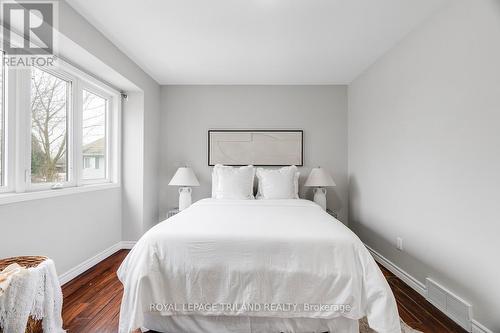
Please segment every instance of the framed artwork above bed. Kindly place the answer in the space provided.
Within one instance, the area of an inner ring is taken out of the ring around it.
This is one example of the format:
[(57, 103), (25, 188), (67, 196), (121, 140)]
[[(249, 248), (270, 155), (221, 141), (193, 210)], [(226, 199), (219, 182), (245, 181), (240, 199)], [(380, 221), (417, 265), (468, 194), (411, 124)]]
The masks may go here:
[(303, 130), (208, 130), (208, 165), (212, 166), (217, 164), (221, 164), (235, 166), (252, 165), (259, 166), (283, 166), (290, 165), (303, 166)]

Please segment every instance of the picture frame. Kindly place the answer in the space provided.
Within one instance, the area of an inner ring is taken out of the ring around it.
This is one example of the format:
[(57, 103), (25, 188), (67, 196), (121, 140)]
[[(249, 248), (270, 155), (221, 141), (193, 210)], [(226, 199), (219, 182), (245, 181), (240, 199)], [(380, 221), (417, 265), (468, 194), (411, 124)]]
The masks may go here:
[(281, 129), (277, 130), (259, 129), (250, 130), (238, 129), (224, 129), (220, 130), (212, 129), (208, 131), (208, 165), (213, 166), (219, 164), (234, 166), (254, 165), (255, 166), (285, 166), (290, 165), (303, 166), (304, 158), (304, 144), (303, 140), (304, 136), (303, 130), (293, 130)]

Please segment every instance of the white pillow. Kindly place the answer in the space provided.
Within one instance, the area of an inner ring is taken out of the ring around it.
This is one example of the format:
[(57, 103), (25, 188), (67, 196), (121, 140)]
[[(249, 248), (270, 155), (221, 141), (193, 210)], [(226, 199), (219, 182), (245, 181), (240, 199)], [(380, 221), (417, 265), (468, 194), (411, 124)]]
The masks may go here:
[(296, 166), (291, 166), (278, 169), (268, 169), (258, 168), (256, 174), (258, 181), (258, 192), (257, 199), (298, 199), (298, 181), (300, 174), (298, 171)]
[(216, 199), (254, 199), (253, 190), (254, 183), (255, 169), (253, 166), (245, 166), (237, 168), (229, 166), (219, 165), (215, 165), (212, 174), (212, 197)]

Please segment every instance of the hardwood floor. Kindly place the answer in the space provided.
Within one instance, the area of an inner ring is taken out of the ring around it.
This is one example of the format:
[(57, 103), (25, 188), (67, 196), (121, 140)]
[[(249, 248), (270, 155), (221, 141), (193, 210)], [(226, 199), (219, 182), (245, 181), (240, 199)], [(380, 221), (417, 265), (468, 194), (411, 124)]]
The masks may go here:
[(439, 310), (430, 303), (422, 296), (412, 289), (396, 276), (383, 267), (379, 265), (393, 292), (397, 302), (400, 318), (413, 328), (426, 333), (430, 332), (449, 333), (447, 332), (460, 333), (466, 333), (466, 331), (446, 316)]
[(123, 292), (123, 288), (121, 283), (116, 276), (116, 271), (128, 252), (127, 250), (121, 250), (116, 253), (63, 286), (64, 303), (63, 304), (63, 317), (64, 327), (68, 333), (108, 333), (117, 332), (121, 299)]
[[(112, 333), (117, 332), (120, 306), (123, 288), (116, 275), (117, 269), (127, 254), (129, 250), (121, 250), (63, 286), (64, 301), (63, 310), (64, 327), (68, 333)], [(459, 333), (467, 332), (448, 318), (416, 292), (387, 270), (381, 267), (381, 268), (393, 291), (397, 301), (400, 316), (408, 324), (414, 328), (427, 333)]]

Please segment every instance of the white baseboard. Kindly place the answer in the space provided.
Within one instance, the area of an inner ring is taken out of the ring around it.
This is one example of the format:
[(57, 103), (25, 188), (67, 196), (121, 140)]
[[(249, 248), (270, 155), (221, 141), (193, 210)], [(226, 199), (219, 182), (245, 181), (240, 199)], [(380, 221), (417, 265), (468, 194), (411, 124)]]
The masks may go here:
[(121, 246), (121, 249), (132, 249), (136, 243), (136, 241), (122, 241), (120, 242)]
[(82, 273), (91, 268), (119, 250), (122, 249), (120, 241), (110, 247), (72, 268), (63, 274), (59, 275), (59, 280), (61, 285), (65, 284), (75, 278)]
[(424, 297), (427, 297), (427, 293), (425, 284), (424, 284), (419, 281), (402, 269), (397, 266), (372, 248), (365, 244), (366, 247), (370, 252), (376, 261), (378, 262), (387, 269), (420, 294)]
[[(404, 270), (385, 257), (369, 246), (365, 244), (366, 248), (370, 251), (375, 260), (408, 285), (413, 289), (424, 297), (428, 300), (427, 291), (427, 286), (416, 279)], [(493, 333), (493, 332), (475, 320), (471, 319), (467, 326), (469, 331), (473, 333)], [(462, 326), (462, 323), (456, 323)], [(454, 319), (450, 317), (450, 319)]]
[(67, 271), (59, 276), (59, 280), (61, 285), (62, 285), (70, 281), (87, 270), (91, 268), (121, 249), (132, 249), (136, 242), (137, 241), (121, 241), (104, 250), (96, 255), (88, 259)]
[(492, 333), (494, 332), (490, 330), (475, 320), (471, 320), (472, 328), (472, 333)]

